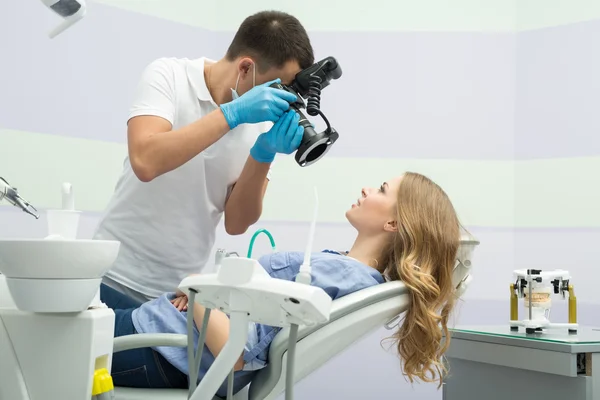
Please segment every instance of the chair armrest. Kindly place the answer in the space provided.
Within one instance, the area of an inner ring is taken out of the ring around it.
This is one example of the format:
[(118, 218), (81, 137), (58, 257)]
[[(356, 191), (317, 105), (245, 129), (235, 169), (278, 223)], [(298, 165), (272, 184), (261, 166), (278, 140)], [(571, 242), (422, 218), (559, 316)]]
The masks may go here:
[(117, 337), (113, 340), (113, 353), (139, 348), (163, 346), (176, 347), (187, 347), (187, 335), (177, 334), (134, 334)]

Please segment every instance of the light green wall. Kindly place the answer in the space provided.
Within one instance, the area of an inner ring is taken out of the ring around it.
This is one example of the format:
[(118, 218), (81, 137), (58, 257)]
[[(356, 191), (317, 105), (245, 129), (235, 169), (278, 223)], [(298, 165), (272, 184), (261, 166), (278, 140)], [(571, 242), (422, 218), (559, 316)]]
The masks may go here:
[(301, 20), (307, 29), (325, 31), (512, 31), (515, 23), (514, 0), (378, 0), (365, 1), (319, 0), (286, 1), (274, 0), (245, 1), (194, 0), (96, 0), (98, 2), (191, 25), (213, 30), (235, 31), (244, 18), (253, 13), (268, 9), (274, 9), (290, 12)]
[[(320, 199), (320, 221), (335, 222), (345, 222), (344, 212), (360, 197), (360, 191), (363, 186), (378, 187), (385, 181), (401, 174), (405, 171), (415, 171), (430, 177), (444, 188), (454, 203), (463, 222), (468, 225), (501, 226), (513, 226), (514, 205), (513, 162), (507, 161), (390, 159), (382, 158), (341, 158), (325, 157), (316, 164), (308, 168), (299, 168), (292, 158), (283, 159), (275, 166), (273, 183), (270, 187), (265, 205), (265, 218), (276, 220), (309, 221), (312, 216), (312, 186), (317, 186)], [(301, 191), (302, 186), (311, 188), (309, 191)], [(493, 175), (493, 180), (487, 179)]]
[(519, 0), (516, 24), (517, 29), (521, 31), (526, 30), (535, 29), (597, 19), (600, 19), (600, 0)]
[[(102, 211), (111, 197), (116, 180), (121, 172), (124, 158), (127, 154), (126, 145), (44, 134), (0, 129), (0, 143), (8, 143), (12, 145), (1, 148), (2, 176), (18, 189), (20, 194), (37, 208), (56, 208), (61, 206), (61, 182), (72, 182), (76, 202), (76, 207), (83, 211)], [(2, 201), (1, 205), (8, 204)]]
[(384, 0), (358, 1), (327, 0), (278, 1), (272, 0), (249, 1), (151, 0), (95, 0), (95, 2), (203, 28), (220, 31), (235, 31), (245, 17), (255, 12), (267, 9), (276, 9), (289, 12), (298, 17), (309, 30), (330, 31), (457, 31), (510, 32), (554, 26), (600, 18), (600, 0)]
[(516, 200), (515, 219), (518, 226), (553, 227), (600, 227), (600, 188), (597, 183), (600, 169), (600, 156), (591, 157), (558, 158), (521, 161), (516, 163), (515, 174), (516, 178), (515, 183)]
[[(377, 187), (384, 181), (409, 170), (417, 171), (430, 177), (442, 186), (452, 199), (464, 224), (474, 226), (519, 227), (600, 227), (600, 214), (596, 211), (600, 200), (600, 188), (592, 183), (597, 181), (597, 172), (600, 168), (600, 157), (520, 161), (380, 159), (326, 157), (311, 167), (301, 169), (291, 157), (282, 157), (276, 162), (264, 209), (263, 220), (290, 221), (309, 221), (312, 213), (313, 185), (318, 187), (320, 199), (320, 222), (343, 222), (345, 210), (356, 201), (362, 187), (367, 185)], [(77, 208), (84, 211), (103, 211), (110, 197), (127, 153), (126, 145), (27, 132), (0, 130), (0, 141), (12, 143), (11, 151), (2, 150), (3, 176), (19, 189), (23, 196), (39, 208), (53, 208), (61, 206), (60, 185), (64, 180), (73, 183), (76, 196)], [(303, 187), (312, 188), (304, 192)]]

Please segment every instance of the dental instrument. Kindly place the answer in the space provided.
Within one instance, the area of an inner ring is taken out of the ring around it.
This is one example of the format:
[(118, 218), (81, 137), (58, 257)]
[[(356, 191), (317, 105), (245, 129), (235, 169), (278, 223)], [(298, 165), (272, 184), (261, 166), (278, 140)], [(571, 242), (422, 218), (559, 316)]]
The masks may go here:
[(80, 240), (76, 238), (78, 218), (61, 218), (76, 213), (71, 184), (65, 184), (61, 189), (66, 210), (54, 210), (54, 222), (48, 221), (48, 236), (44, 239), (0, 239), (0, 355), (0, 399), (29, 400), (47, 399), (78, 400), (94, 398), (100, 400), (113, 391), (110, 373), (112, 360), (114, 332), (114, 312), (99, 301), (99, 289), (102, 277), (112, 265), (118, 254), (120, 243), (116, 241)]
[[(316, 223), (318, 216), (318, 209), (319, 201), (317, 188), (315, 185), (314, 189), (315, 203), (314, 212), (309, 231), (309, 235), (303, 261), (301, 265), (295, 281), (302, 284), (309, 285), (311, 284), (311, 268), (310, 259), (312, 252)], [(293, 400), (293, 390), (288, 389), (291, 387), (293, 388), (294, 382), (294, 374), (296, 355), (296, 344), (298, 336), (299, 325), (291, 323), (289, 336), (286, 375), (285, 396), (285, 400)]]
[(314, 238), (316, 223), (318, 216), (318, 207), (319, 203), (318, 192), (316, 187), (314, 187), (314, 203), (315, 205), (314, 212), (309, 231), (309, 235), (307, 243), (307, 247), (305, 252), (303, 262), (300, 268), (299, 273), (296, 278), (296, 282), (310, 285), (311, 281), (311, 270), (310, 259)]
[[(569, 333), (573, 334), (577, 333), (578, 326), (577, 321), (577, 304), (573, 286), (570, 282), (571, 277), (568, 271), (558, 269), (550, 271), (545, 271), (537, 269), (528, 269), (524, 270), (514, 270), (516, 281), (510, 284), (510, 326), (512, 331), (517, 331), (519, 327), (525, 327), (526, 333), (531, 334), (549, 329), (562, 329), (567, 328)], [(549, 317), (552, 304), (551, 293), (562, 295), (563, 300), (568, 296), (568, 323), (551, 323)], [(524, 298), (524, 304), (527, 308), (528, 318), (519, 321), (518, 298)]]
[(56, 14), (64, 20), (49, 33), (49, 38), (53, 38), (60, 34), (80, 20), (86, 15), (86, 5), (85, 0), (41, 0), (42, 3)]
[[(292, 357), (288, 358), (288, 376), (285, 380), (293, 385), (294, 355), (298, 329), (298, 325), (309, 325), (327, 322), (332, 301), (324, 290), (310, 285), (310, 256), (318, 208), (318, 197), (315, 187), (315, 212), (310, 231), (306, 254), (301, 271), (306, 276), (299, 283), (271, 278), (257, 261), (250, 258), (229, 257), (221, 258), (217, 274), (189, 277), (184, 279), (178, 288), (188, 295), (188, 338), (193, 337), (193, 311), (196, 301), (205, 307), (205, 313), (195, 357), (194, 358), (193, 340), (188, 339), (188, 361), (190, 378), (189, 399), (194, 400), (210, 400), (215, 396), (223, 380), (228, 377), (228, 400), (233, 398), (233, 368), (244, 348), (248, 334), (247, 330), (248, 322), (252, 321), (278, 327), (292, 326), (289, 347)], [(216, 307), (229, 315), (231, 326), (229, 340), (208, 371), (196, 389), (198, 369), (205, 341), (205, 334), (210, 310)], [(293, 395), (290, 387), (286, 387), (286, 400), (293, 400)], [(251, 254), (253, 241), (247, 253)]]
[(33, 216), (37, 219), (39, 219), (39, 214), (37, 213), (37, 209), (19, 195), (17, 188), (12, 187), (4, 178), (0, 177), (0, 201), (4, 199), (5, 200), (14, 206), (20, 208), (28, 214)]
[[(314, 212), (309, 231), (309, 235), (303, 261), (300, 267), (299, 272), (295, 280), (296, 282), (301, 284), (310, 285), (312, 280), (310, 259), (313, 246), (316, 223), (318, 216), (318, 204), (319, 206), (318, 192), (316, 187), (314, 187), (314, 191), (315, 203)], [(285, 400), (293, 400), (293, 391), (288, 388), (293, 387), (294, 383), (294, 374), (296, 355), (296, 343), (298, 339), (299, 324), (291, 324), (289, 336), (286, 372), (285, 397)]]

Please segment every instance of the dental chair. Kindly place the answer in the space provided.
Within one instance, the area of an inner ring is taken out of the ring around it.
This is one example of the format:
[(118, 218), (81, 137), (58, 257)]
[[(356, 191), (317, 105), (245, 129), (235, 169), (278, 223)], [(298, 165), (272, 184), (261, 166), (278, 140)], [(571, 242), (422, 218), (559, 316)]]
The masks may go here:
[[(401, 282), (396, 281), (385, 283), (356, 292), (333, 301), (329, 323), (319, 326), (301, 326), (298, 333), (294, 379), (295, 384), (320, 367), (326, 362), (366, 335), (385, 325), (389, 325), (399, 320), (399, 315), (406, 311), (409, 305), (408, 288)], [(284, 328), (278, 333), (270, 347), (267, 367), (258, 371), (251, 384), (234, 396), (234, 400), (273, 400), (283, 392), (285, 385), (285, 379), (289, 328)], [(185, 347), (187, 343), (187, 335), (166, 334), (140, 334), (115, 338), (113, 353), (142, 347), (169, 346)], [(186, 400), (189, 392), (185, 389), (144, 389), (115, 387), (115, 400)], [(218, 396), (213, 400), (222, 400)]]
[[(299, 327), (296, 345), (293, 378), (294, 384), (306, 377), (361, 338), (383, 326), (390, 330), (401, 324), (401, 316), (410, 306), (409, 290), (402, 281), (392, 281), (358, 291), (333, 301), (328, 322), (323, 324), (310, 326), (304, 325)], [(290, 327), (281, 329), (270, 346), (267, 366), (257, 372), (251, 383), (233, 396), (233, 400), (273, 400), (285, 390), (287, 353), (289, 343)], [(471, 282), (472, 257), (475, 247), (481, 243), (467, 232), (463, 230), (452, 278), (455, 288), (455, 295), (460, 299)], [(137, 348), (166, 346), (187, 347), (187, 336), (175, 334), (138, 334), (114, 338), (113, 353)], [(188, 389), (146, 389), (115, 387), (115, 400), (188, 400)], [(215, 396), (212, 400), (224, 400)]]

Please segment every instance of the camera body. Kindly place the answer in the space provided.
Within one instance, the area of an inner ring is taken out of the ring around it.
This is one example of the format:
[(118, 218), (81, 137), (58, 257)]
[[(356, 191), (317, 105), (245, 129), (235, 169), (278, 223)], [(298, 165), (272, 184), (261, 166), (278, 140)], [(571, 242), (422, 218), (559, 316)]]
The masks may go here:
[[(331, 125), (320, 109), (320, 98), (321, 90), (329, 85), (331, 80), (340, 78), (343, 73), (338, 62), (330, 56), (314, 64), (298, 73), (291, 85), (284, 85), (276, 82), (270, 86), (293, 93), (297, 97), (297, 101), (290, 104), (290, 108), (296, 111), (300, 117), (299, 125), (304, 126), (304, 134), (300, 145), (295, 154), (295, 160), (302, 167), (312, 165), (324, 156), (339, 137), (338, 133)], [(301, 110), (305, 108), (307, 113), (312, 116), (320, 115), (328, 127), (323, 132), (317, 133), (307, 116)], [(303, 98), (307, 99), (306, 105)]]

